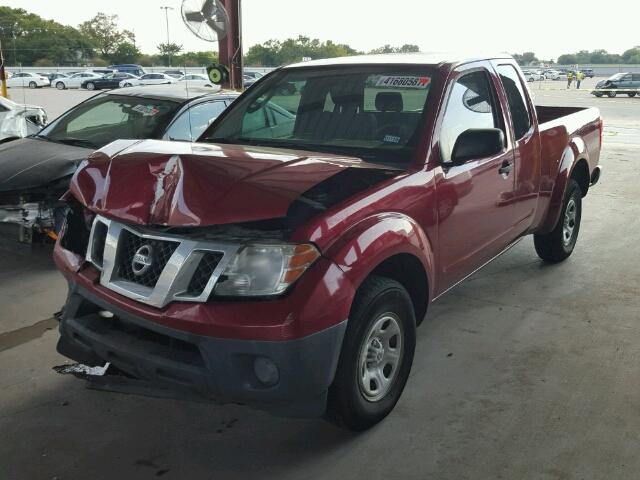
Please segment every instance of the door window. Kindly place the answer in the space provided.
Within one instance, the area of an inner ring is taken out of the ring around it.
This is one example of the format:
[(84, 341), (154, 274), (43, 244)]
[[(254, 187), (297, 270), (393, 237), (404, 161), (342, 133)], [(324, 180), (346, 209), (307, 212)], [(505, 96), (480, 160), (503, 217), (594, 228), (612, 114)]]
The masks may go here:
[(515, 68), (511, 65), (498, 65), (497, 70), (506, 93), (507, 99), (511, 113), (514, 131), (516, 139), (520, 139), (528, 132), (531, 125), (531, 120), (529, 111), (527, 105), (526, 96), (522, 84)]
[(459, 135), (468, 129), (476, 128), (498, 128), (497, 115), (494, 100), (495, 96), (486, 71), (476, 71), (464, 75), (457, 80), (452, 88), (441, 127), (440, 136), (440, 146), (442, 161), (446, 163), (451, 162), (451, 155), (456, 141)]
[(166, 134), (166, 138), (170, 140), (193, 141), (197, 139), (205, 130), (224, 110), (227, 107), (223, 101), (215, 101), (200, 104), (192, 107), (181, 115), (171, 126)]

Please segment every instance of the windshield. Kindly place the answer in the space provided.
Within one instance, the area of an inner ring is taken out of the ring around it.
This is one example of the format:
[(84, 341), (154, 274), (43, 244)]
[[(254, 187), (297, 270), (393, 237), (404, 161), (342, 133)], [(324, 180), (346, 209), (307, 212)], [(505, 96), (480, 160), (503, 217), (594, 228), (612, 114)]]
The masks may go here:
[(169, 122), (180, 107), (179, 103), (168, 100), (160, 100), (126, 96), (105, 95), (93, 98), (81, 104), (47, 127), (38, 135), (51, 141), (97, 149), (117, 139), (137, 139), (160, 138)]
[(617, 73), (610, 77), (608, 80), (618, 80), (622, 78), (627, 74), (625, 73)]
[(282, 147), (358, 156), (369, 161), (405, 166), (409, 164), (416, 144), (431, 83), (432, 70), (424, 66), (402, 65), (376, 65), (372, 66), (351, 66), (285, 69), (271, 75), (250, 90), (216, 123), (199, 139), (206, 142)]

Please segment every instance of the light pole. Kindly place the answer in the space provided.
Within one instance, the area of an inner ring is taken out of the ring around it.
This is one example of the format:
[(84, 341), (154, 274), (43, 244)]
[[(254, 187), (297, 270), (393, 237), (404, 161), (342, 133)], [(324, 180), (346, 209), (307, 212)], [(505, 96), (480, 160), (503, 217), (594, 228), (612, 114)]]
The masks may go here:
[[(165, 11), (166, 26), (167, 36), (167, 42), (166, 44), (168, 49), (170, 43), (169, 30), (168, 11), (170, 10), (174, 10), (174, 8), (169, 6), (161, 6), (160, 9)], [(169, 50), (169, 66), (171, 66), (171, 54)]]

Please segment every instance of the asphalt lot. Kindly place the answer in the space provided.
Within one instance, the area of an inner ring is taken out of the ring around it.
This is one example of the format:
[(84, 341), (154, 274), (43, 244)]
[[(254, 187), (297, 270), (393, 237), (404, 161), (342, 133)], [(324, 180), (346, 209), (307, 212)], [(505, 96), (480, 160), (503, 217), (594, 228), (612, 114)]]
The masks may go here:
[[(579, 242), (572, 257), (562, 265), (546, 266), (538, 260), (529, 237), (434, 304), (418, 333), (418, 345), (411, 377), (396, 410), (376, 428), (358, 435), (347, 433), (321, 421), (281, 419), (240, 406), (216, 406), (129, 396), (86, 390), (83, 382), (54, 373), (50, 368), (66, 361), (54, 351), (57, 335), (52, 315), (64, 302), (65, 286), (43, 250), (29, 256), (0, 253), (0, 479), (194, 479), (362, 479), (631, 479), (640, 471), (639, 440), (640, 276), (638, 272), (640, 203), (636, 200), (640, 173), (635, 162), (640, 152), (640, 98), (594, 98), (585, 89), (567, 91), (559, 81), (531, 86), (539, 105), (600, 106), (606, 125), (602, 181), (586, 196)], [(77, 91), (27, 90), (27, 102), (44, 105), (53, 117), (89, 94)]]

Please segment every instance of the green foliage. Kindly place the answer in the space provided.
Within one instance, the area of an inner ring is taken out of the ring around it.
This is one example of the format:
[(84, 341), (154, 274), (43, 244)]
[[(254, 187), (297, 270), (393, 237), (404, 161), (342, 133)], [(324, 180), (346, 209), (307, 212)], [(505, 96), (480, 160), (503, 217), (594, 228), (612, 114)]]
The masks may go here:
[(126, 41), (119, 44), (113, 53), (109, 55), (109, 59), (110, 63), (115, 64), (137, 64), (141, 56), (141, 52), (136, 45), (130, 42)]
[(537, 63), (539, 61), (534, 52), (525, 52), (521, 54), (512, 54), (517, 63), (522, 66), (528, 66)]
[(120, 30), (118, 27), (118, 15), (106, 15), (105, 13), (99, 12), (95, 17), (79, 25), (79, 31), (93, 42), (103, 58), (108, 59), (111, 55), (117, 51), (121, 44), (126, 42), (135, 44), (135, 35), (131, 32), (127, 30)]
[(625, 60), (621, 55), (608, 53), (605, 49), (601, 49), (591, 51), (583, 50), (576, 53), (570, 54), (563, 54), (558, 59), (558, 63), (564, 65), (570, 65), (577, 64), (581, 65), (588, 64), (608, 64), (631, 63)]
[(2, 43), (6, 62), (12, 64), (32, 65), (38, 62), (49, 62), (55, 65), (77, 64), (93, 56), (93, 44), (87, 37), (72, 27), (66, 26), (50, 20), (46, 20), (37, 15), (29, 13), (23, 9), (15, 9), (8, 7), (0, 6), (0, 39)]
[(384, 45), (384, 46), (374, 49), (369, 52), (371, 54), (381, 54), (404, 53), (415, 53), (420, 52), (419, 46), (410, 44), (406, 44), (400, 47), (394, 47), (388, 44)]
[(170, 66), (177, 55), (182, 51), (183, 47), (175, 43), (162, 43), (157, 46), (159, 52), (159, 56), (158, 58), (163, 65)]
[(175, 57), (174, 63), (177, 65), (189, 67), (206, 66), (214, 63), (218, 63), (218, 56), (216, 52), (208, 51), (200, 51), (198, 52), (186, 52), (179, 55)]
[(293, 63), (302, 61), (303, 57), (309, 57), (313, 59), (324, 58), (331, 58), (352, 55), (359, 53), (355, 49), (343, 44), (337, 44), (331, 41), (322, 42), (318, 39), (314, 39), (304, 36), (298, 36), (296, 39), (290, 38), (283, 41), (277, 40), (269, 40), (261, 45), (255, 45), (248, 50), (245, 56), (245, 64), (255, 66), (267, 66), (271, 67)]

